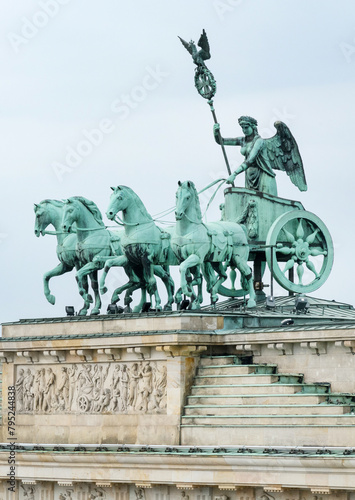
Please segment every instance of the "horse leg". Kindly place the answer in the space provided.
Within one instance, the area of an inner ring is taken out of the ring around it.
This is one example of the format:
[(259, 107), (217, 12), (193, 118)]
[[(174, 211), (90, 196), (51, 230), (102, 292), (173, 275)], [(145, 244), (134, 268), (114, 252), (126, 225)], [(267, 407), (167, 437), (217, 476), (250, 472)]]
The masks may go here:
[(240, 272), (244, 281), (246, 282), (243, 288), (249, 292), (249, 299), (246, 307), (256, 307), (255, 296), (255, 292), (254, 288), (252, 271), (251, 270), (247, 263), (247, 260), (242, 258), (240, 255), (233, 255), (233, 264)]
[(222, 262), (212, 262), (211, 264), (213, 269), (215, 270), (218, 276), (217, 279), (212, 287), (211, 292), (211, 304), (214, 304), (213, 305), (217, 302), (218, 298), (218, 291), (221, 284), (227, 279), (227, 275), (224, 266)]
[(202, 285), (202, 275), (201, 271), (200, 266), (196, 266), (196, 267), (191, 269), (191, 271), (193, 275), (193, 279), (191, 283), (190, 282), (190, 287), (197, 286), (198, 292), (198, 294), (197, 298), (199, 306), (203, 302)]
[(214, 285), (216, 278), (212, 266), (210, 262), (204, 262), (202, 268), (203, 275), (205, 279), (206, 283), (206, 289), (209, 294), (211, 293), (213, 285)]
[(94, 261), (104, 263), (104, 268), (100, 281), (100, 291), (103, 295), (104, 294), (108, 291), (107, 287), (105, 285), (106, 278), (109, 271), (113, 266), (118, 267), (123, 267), (127, 265), (128, 261), (128, 259), (124, 256), (119, 256), (117, 257), (109, 257), (104, 260), (99, 259), (95, 257)]
[(161, 300), (157, 288), (157, 283), (154, 274), (154, 267), (155, 267), (153, 263), (150, 254), (142, 259), (144, 280), (147, 284), (147, 290), (151, 298), (153, 295), (155, 299), (155, 309), (159, 311), (162, 310), (161, 304)]
[(49, 281), (52, 277), (59, 276), (68, 272), (72, 270), (74, 266), (69, 266), (64, 263), (60, 263), (53, 269), (44, 274), (43, 279), (44, 289), (44, 293), (49, 303), (53, 305), (55, 304), (55, 296), (51, 294), (49, 287)]
[[(141, 298), (139, 304), (137, 305), (133, 308), (133, 312), (139, 312), (142, 310), (143, 306), (143, 305), (146, 301), (146, 289), (145, 285), (139, 284), (137, 288), (141, 288)], [(128, 291), (127, 292), (128, 294)]]
[(97, 270), (91, 273), (90, 272), (91, 285), (94, 293), (95, 299), (95, 305), (93, 309), (91, 311), (91, 315), (95, 315), (99, 314), (101, 307), (102, 304), (99, 291), (98, 278), (98, 274)]
[(179, 287), (176, 293), (174, 298), (174, 302), (177, 304), (180, 304), (182, 300), (182, 291), (181, 287)]
[(181, 263), (179, 267), (181, 280), (181, 285), (182, 293), (186, 295), (191, 298), (192, 304), (192, 308), (196, 309), (201, 304), (198, 304), (192, 288), (189, 287), (187, 281), (186, 276), (187, 272), (190, 268), (195, 267), (199, 269), (201, 264), (199, 256), (195, 254), (192, 254), (185, 260)]
[(131, 296), (134, 291), (139, 288), (142, 287), (140, 282), (137, 277), (134, 273), (132, 267), (128, 264), (128, 260), (125, 256), (120, 256), (110, 260), (110, 262), (106, 262), (105, 269), (107, 275), (107, 273), (109, 268), (114, 265), (123, 267), (127, 276), (129, 280), (126, 284), (120, 287), (116, 288), (112, 295), (111, 300), (111, 304), (116, 304), (120, 299), (120, 295), (126, 290), (125, 300), (124, 301), (125, 305), (130, 304), (131, 300), (132, 302)]
[[(87, 276), (84, 276), (80, 282), (79, 284), (79, 281), (76, 276), (76, 280), (78, 285), (80, 295), (85, 296), (82, 294), (88, 295), (88, 281)], [(84, 300), (84, 304), (82, 308), (80, 309), (78, 314), (81, 315), (86, 315), (87, 311), (89, 308), (90, 302)], [(78, 272), (80, 268), (80, 264), (78, 262), (75, 266), (77, 272)]]
[(155, 265), (154, 268), (154, 272), (163, 282), (166, 288), (168, 295), (168, 301), (166, 305), (164, 306), (164, 310), (171, 311), (172, 309), (172, 304), (174, 300), (174, 282), (171, 277), (169, 272), (164, 269), (163, 266), (159, 265)]
[(84, 297), (84, 309), (80, 310), (79, 315), (85, 315), (88, 308), (91, 302), (93, 301), (91, 297), (87, 292), (83, 286), (83, 279), (86, 278), (87, 280), (87, 275), (91, 274), (93, 271), (97, 271), (101, 266), (100, 262), (93, 263), (95, 262), (90, 262), (82, 267), (77, 271), (76, 278), (78, 283), (79, 289), (80, 294)]

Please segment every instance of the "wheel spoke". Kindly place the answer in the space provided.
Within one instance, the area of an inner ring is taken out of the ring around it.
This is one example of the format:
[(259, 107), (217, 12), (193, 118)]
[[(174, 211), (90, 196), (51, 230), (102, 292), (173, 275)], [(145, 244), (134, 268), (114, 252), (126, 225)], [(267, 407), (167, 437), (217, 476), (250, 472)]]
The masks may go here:
[(296, 234), (297, 239), (302, 239), (303, 241), (304, 235), (304, 231), (302, 223), (302, 220), (300, 220), (299, 223)]

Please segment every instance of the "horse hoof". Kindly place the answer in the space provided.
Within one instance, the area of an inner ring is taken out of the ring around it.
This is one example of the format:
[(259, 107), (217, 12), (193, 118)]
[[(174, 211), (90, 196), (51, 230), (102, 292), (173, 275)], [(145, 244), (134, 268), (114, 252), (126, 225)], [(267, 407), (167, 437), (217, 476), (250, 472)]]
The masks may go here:
[(98, 315), (100, 311), (97, 309), (93, 309), (90, 313), (90, 315), (95, 316), (93, 315)]
[(211, 305), (213, 305), (214, 306), (218, 300), (218, 296), (216, 295), (211, 295)]
[(86, 316), (87, 312), (87, 310), (88, 309), (84, 308), (80, 310), (78, 314), (80, 316)]
[(100, 288), (100, 292), (102, 295), (107, 293), (108, 289), (105, 285), (104, 287)]
[(167, 304), (164, 306), (164, 311), (172, 311), (172, 306)]
[(50, 304), (53, 305), (55, 304), (55, 300), (56, 300), (54, 296), (53, 295), (49, 295), (48, 297), (47, 295), (47, 299)]
[(247, 308), (254, 308), (256, 307), (256, 303), (254, 299), (249, 299), (247, 304)]

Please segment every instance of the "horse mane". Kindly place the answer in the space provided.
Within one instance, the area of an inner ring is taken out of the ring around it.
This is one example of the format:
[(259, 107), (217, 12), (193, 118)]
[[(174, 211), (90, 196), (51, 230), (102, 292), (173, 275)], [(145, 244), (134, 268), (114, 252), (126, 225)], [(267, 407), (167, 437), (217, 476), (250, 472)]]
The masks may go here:
[(186, 181), (182, 183), (182, 187), (183, 186), (190, 190), (194, 198), (194, 202), (196, 210), (196, 214), (197, 218), (202, 220), (202, 215), (199, 198), (196, 188), (193, 182), (191, 181)]
[(102, 219), (102, 215), (96, 204), (94, 202), (87, 199), (81, 196), (75, 196), (69, 199), (78, 201), (84, 205), (93, 216), (96, 222), (100, 225), (104, 227), (104, 223)]
[(44, 204), (45, 203), (50, 204), (58, 208), (62, 208), (64, 204), (63, 202), (59, 200), (49, 199), (45, 199), (40, 202), (40, 204)]
[(122, 190), (125, 190), (132, 196), (136, 203), (137, 207), (141, 212), (143, 216), (146, 216), (153, 220), (151, 216), (147, 210), (144, 204), (140, 198), (135, 192), (132, 188), (131, 188), (127, 186), (121, 185), (117, 187)]

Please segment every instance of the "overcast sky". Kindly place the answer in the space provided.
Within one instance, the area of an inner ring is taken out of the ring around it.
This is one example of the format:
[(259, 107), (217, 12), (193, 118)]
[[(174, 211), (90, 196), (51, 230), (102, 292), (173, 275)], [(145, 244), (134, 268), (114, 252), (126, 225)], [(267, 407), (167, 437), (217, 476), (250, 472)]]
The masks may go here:
[[(355, 3), (351, 0), (181, 0), (138, 0), (127, 2), (112, 0), (2, 0), (0, 21), (2, 73), (0, 99), (1, 210), (0, 233), (1, 279), (1, 322), (14, 321), (20, 318), (62, 316), (66, 305), (80, 306), (73, 273), (52, 280), (51, 288), (58, 301), (54, 307), (43, 296), (42, 274), (57, 265), (55, 236), (35, 237), (33, 204), (47, 198), (62, 199), (79, 194), (96, 202), (102, 212), (106, 211), (112, 186), (122, 184), (132, 187), (141, 197), (150, 213), (155, 214), (173, 205), (178, 180), (193, 180), (198, 189), (226, 174), (221, 151), (212, 137), (212, 118), (207, 104), (197, 93), (193, 85), (194, 64), (176, 36), (197, 41), (203, 27), (208, 34), (212, 55), (208, 65), (217, 80), (215, 108), (224, 136), (242, 135), (236, 118), (244, 114), (254, 116), (259, 121), (259, 133), (266, 138), (274, 134), (273, 122), (279, 119), (287, 123), (296, 139), (303, 158), (309, 190), (302, 194), (282, 172), (277, 174), (279, 196), (301, 201), (306, 209), (318, 215), (327, 226), (334, 240), (335, 260), (331, 275), (323, 287), (311, 295), (354, 304), (354, 266), (352, 262), (355, 244), (354, 217), (355, 193), (354, 154), (355, 114), (354, 78), (355, 74)], [(234, 168), (243, 161), (238, 148), (227, 148), (230, 161)], [(218, 220), (218, 206), (224, 197), (221, 191), (208, 216), (209, 220)], [(82, 143), (89, 136), (98, 143), (88, 151)], [(109, 286), (121, 284), (123, 277), (117, 271)], [(245, 185), (242, 175), (236, 183)]]

